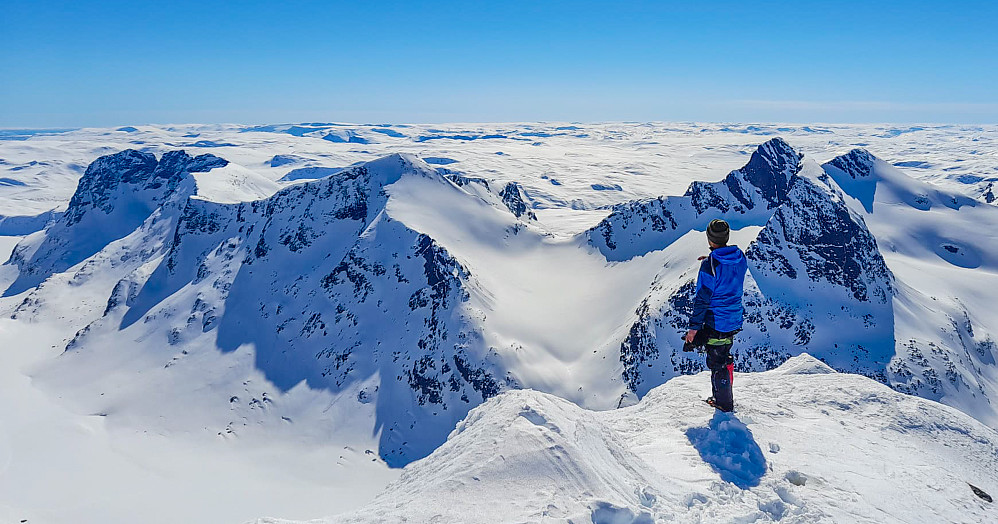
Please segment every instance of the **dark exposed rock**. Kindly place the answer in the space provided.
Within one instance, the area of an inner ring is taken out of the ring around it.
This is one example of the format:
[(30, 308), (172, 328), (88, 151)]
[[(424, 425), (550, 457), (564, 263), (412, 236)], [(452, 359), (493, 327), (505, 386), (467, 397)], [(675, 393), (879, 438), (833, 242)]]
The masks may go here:
[(600, 249), (609, 260), (626, 260), (667, 246), (691, 229), (704, 229), (712, 218), (725, 218), (738, 227), (749, 225), (763, 225), (769, 218), (772, 210), (784, 203), (801, 168), (803, 155), (795, 150), (780, 138), (774, 138), (758, 147), (744, 167), (728, 174), (723, 180), (716, 182), (692, 182), (682, 197), (672, 196), (615, 205), (609, 215), (596, 226), (585, 233), (590, 243)]
[(623, 366), (623, 378), (629, 389), (636, 392), (642, 382), (641, 371), (641, 365), (658, 357), (659, 351), (653, 334), (649, 303), (646, 298), (639, 306), (636, 312), (638, 316), (637, 320), (632, 324), (627, 337), (620, 345), (620, 359)]
[(532, 220), (536, 220), (536, 215), (527, 206), (524, 200), (522, 189), (516, 182), (510, 182), (499, 192), (503, 202), (510, 211), (518, 218), (525, 217)]
[(974, 494), (983, 500), (990, 503), (993, 502), (993, 498), (987, 493), (973, 484), (968, 483)]
[(856, 179), (865, 178), (871, 175), (874, 162), (874, 157), (864, 149), (856, 148), (845, 154), (831, 160), (827, 164), (835, 167), (848, 174), (851, 178)]
[(154, 155), (133, 150), (126, 150), (116, 154), (101, 157), (91, 163), (83, 175), (64, 215), (67, 225), (71, 226), (80, 220), (88, 208), (101, 209), (106, 215), (113, 210), (112, 198), (115, 190), (120, 183), (135, 184), (144, 182), (151, 178), (157, 166), (157, 162)]
[[(759, 189), (769, 208), (777, 207), (785, 201), (790, 190), (794, 177), (800, 169), (800, 165), (803, 155), (799, 153), (781, 138), (774, 138), (761, 145), (752, 155), (747, 165), (741, 169), (745, 180), (755, 187)], [(747, 205), (747, 201), (741, 201)]]
[(866, 227), (864, 219), (847, 208), (841, 196), (820, 188), (810, 180), (800, 179), (795, 183), (790, 200), (775, 212), (772, 218), (745, 254), (757, 269), (793, 280), (798, 277), (794, 265), (786, 257), (792, 252), (801, 262), (808, 278), (815, 282), (827, 282), (846, 288), (857, 301), (865, 302), (873, 300), (885, 304), (893, 292), (893, 278), (880, 253), (875, 239)]

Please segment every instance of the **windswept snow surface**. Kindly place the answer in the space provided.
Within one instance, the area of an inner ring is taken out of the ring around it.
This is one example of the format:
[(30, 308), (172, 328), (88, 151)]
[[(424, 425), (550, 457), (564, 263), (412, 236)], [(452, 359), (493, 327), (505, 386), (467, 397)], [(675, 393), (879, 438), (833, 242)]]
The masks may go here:
[[(0, 260), (0, 349), (0, 520), (39, 522), (220, 522), (271, 516), (308, 520), (367, 505), (391, 481), (403, 475), (365, 514), (423, 521), (417, 492), (456, 510), (509, 491), (526, 502), (467, 514), (502, 519), (642, 522), (648, 518), (838, 520), (922, 520), (905, 507), (938, 501), (931, 520), (978, 521), (982, 514), (965, 495), (967, 481), (995, 494), (994, 478), (960, 462), (957, 454), (993, 468), (994, 434), (948, 408), (893, 393), (853, 375), (739, 374), (736, 418), (717, 417), (696, 401), (706, 390), (701, 358), (680, 351), (706, 221), (724, 215), (736, 226), (731, 241), (750, 253), (746, 325), (735, 347), (738, 372), (768, 370), (805, 351), (839, 369), (863, 374), (898, 390), (955, 407), (992, 428), (998, 426), (998, 309), (998, 210), (992, 193), (998, 170), (998, 126), (829, 126), (678, 124), (539, 124), (359, 125), (311, 123), (266, 126), (186, 125), (73, 130), (0, 141)], [(886, 493), (924, 470), (934, 479), (903, 505)], [(480, 480), (448, 481), (444, 473), (470, 465)], [(807, 358), (788, 362), (799, 371), (826, 369)], [(822, 380), (806, 392), (787, 384)], [(482, 455), (461, 443), (475, 435)], [(857, 467), (860, 448), (873, 463)]]
[[(312, 518), (338, 508), (356, 507), (372, 497), (399, 474), (372, 459), (375, 445), (364, 439), (316, 439), (287, 427), (265, 438), (212, 438), (199, 432), (204, 405), (211, 405), (214, 377), (192, 375), (187, 383), (157, 389), (158, 397), (135, 399), (133, 404), (155, 416), (173, 418), (172, 427), (184, 426), (184, 431), (140, 423), (119, 417), (114, 405), (101, 412), (87, 411), (66, 396), (49, 394), (32, 378), (35, 370), (59, 356), (65, 343), (57, 322), (29, 325), (6, 318), (0, 320), (0, 332), (3, 364), (0, 368), (0, 513), (0, 523), (113, 523), (244, 522), (266, 514)], [(133, 389), (151, 377), (139, 375), (122, 380), (100, 376), (87, 394), (98, 397), (117, 388)], [(249, 368), (245, 358), (202, 364), (236, 373)], [(266, 383), (261, 376), (247, 385), (247, 395), (259, 395)], [(167, 411), (168, 398), (179, 398), (186, 411)], [(323, 399), (312, 397), (308, 401), (324, 408)], [(65, 380), (90, 381), (91, 377), (69, 377)], [(73, 313), (72, 306), (59, 313)]]
[[(837, 373), (805, 353), (768, 372), (735, 375), (736, 409), (731, 415), (714, 410), (700, 400), (709, 393), (709, 374), (679, 377), (649, 392), (636, 406), (608, 411), (588, 411), (557, 397), (530, 390), (508, 392), (473, 410), (435, 453), (407, 467), (401, 476), (365, 508), (317, 522), (344, 524), (403, 522), (467, 523), (568, 522), (602, 524), (668, 522), (945, 522), (978, 523), (994, 520), (994, 506), (974, 494), (971, 484), (990, 494), (998, 491), (998, 433), (952, 408), (896, 392), (865, 377)], [(261, 519), (260, 524), (288, 523), (284, 520)]]

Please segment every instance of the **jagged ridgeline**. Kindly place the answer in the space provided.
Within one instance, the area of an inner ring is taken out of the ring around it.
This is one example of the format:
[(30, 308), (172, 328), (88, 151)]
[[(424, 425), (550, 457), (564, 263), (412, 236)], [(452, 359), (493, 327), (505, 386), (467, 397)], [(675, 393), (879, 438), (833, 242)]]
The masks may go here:
[[(723, 218), (754, 240), (744, 247), (751, 267), (746, 284), (746, 325), (735, 346), (737, 370), (768, 370), (805, 351), (839, 370), (862, 373), (906, 392), (949, 402), (987, 422), (993, 416), (994, 342), (986, 320), (954, 297), (919, 292), (922, 275), (894, 272), (892, 256), (941, 257), (940, 280), (971, 267), (994, 267), (990, 252), (947, 238), (925, 252), (909, 251), (931, 232), (931, 211), (952, 213), (950, 225), (968, 236), (976, 223), (998, 223), (992, 209), (919, 185), (868, 153), (856, 150), (820, 166), (777, 137), (757, 147), (746, 165), (716, 182), (693, 182), (685, 194), (619, 204), (596, 226), (572, 239), (554, 239), (538, 226), (528, 195), (517, 182), (496, 187), (483, 179), (432, 167), (411, 155), (393, 155), (240, 202), (222, 201), (199, 189), (198, 181), (234, 167), (214, 155), (191, 157), (181, 150), (156, 156), (131, 150), (99, 158), (88, 168), (65, 213), (18, 245), (9, 261), (20, 273), (5, 295), (26, 294), (14, 317), (45, 316), (47, 301), (59, 300), (58, 285), (85, 286), (100, 304), (66, 348), (75, 354), (128, 351), (192, 356), (252, 351), (253, 366), (282, 392), (304, 385), (375, 413), (370, 433), (380, 435), (379, 455), (395, 467), (430, 454), (471, 408), (506, 389), (526, 386), (558, 392), (597, 391), (590, 407), (611, 408), (678, 375), (702, 371), (702, 357), (682, 353), (680, 339), (692, 307), (697, 255), (707, 251), (702, 232), (711, 219)], [(480, 277), (486, 264), (418, 220), (444, 192), (449, 206), (475, 202), (459, 215), (470, 230), (512, 235), (520, 244), (489, 237), (502, 258), (526, 248), (545, 256), (585, 258), (594, 278), (648, 266), (649, 256), (671, 261), (629, 284), (626, 309), (592, 300), (600, 315), (615, 319), (590, 347), (571, 348), (586, 356), (584, 374), (553, 372), (543, 367), (565, 363), (565, 347), (529, 347), (505, 326), (486, 322), (489, 307), (504, 295), (488, 287), (510, 284)], [(392, 193), (409, 181), (409, 192)]]
[[(840, 370), (864, 374), (900, 390), (951, 403), (984, 420), (995, 420), (989, 399), (995, 391), (987, 385), (995, 376), (993, 334), (987, 330), (987, 312), (968, 309), (955, 287), (948, 296), (917, 291), (928, 287), (947, 289), (950, 277), (967, 277), (963, 269), (994, 265), (995, 259), (986, 251), (959, 239), (979, 237), (977, 224), (998, 220), (995, 210), (963, 195), (951, 194), (915, 180), (863, 150), (854, 150), (820, 166), (777, 138), (759, 146), (746, 166), (713, 183), (694, 182), (684, 196), (626, 203), (615, 207), (606, 219), (586, 233), (590, 243), (613, 260), (627, 260), (655, 250), (667, 249), (691, 230), (703, 230), (712, 218), (725, 218), (734, 228), (761, 227), (755, 239), (745, 247), (750, 269), (746, 284), (746, 325), (735, 346), (736, 370), (755, 371), (770, 369), (805, 350)], [(702, 359), (682, 352), (678, 333), (685, 331), (694, 296), (695, 272), (693, 268), (675, 277), (657, 279), (635, 312), (636, 320), (621, 345), (622, 372), (629, 387), (640, 395), (674, 375), (703, 371)], [(892, 272), (881, 250), (884, 242), (905, 274), (903, 282)], [(910, 259), (926, 260), (925, 268), (910, 268)], [(950, 231), (945, 239), (939, 236), (940, 222)]]
[(158, 162), (153, 154), (130, 149), (117, 154), (101, 157), (90, 164), (80, 181), (66, 211), (42, 234), (37, 234), (20, 243), (8, 262), (19, 266), (18, 279), (4, 291), (4, 296), (15, 295), (37, 285), (53, 274), (64, 271), (94, 255), (110, 243), (131, 233), (161, 207), (184, 205), (186, 198), (196, 192), (190, 173), (203, 172), (229, 164), (225, 160), (209, 153), (193, 157), (182, 151), (167, 152)]
[[(778, 137), (760, 145), (743, 168), (733, 171), (718, 183), (693, 182), (683, 197), (667, 197), (617, 206), (609, 216), (587, 233), (591, 243), (613, 260), (627, 259), (666, 247), (693, 230), (703, 230), (712, 218), (725, 218), (736, 230), (753, 226), (762, 228), (754, 242), (744, 248), (750, 264), (746, 299), (746, 326), (734, 350), (740, 370), (768, 370), (806, 349), (841, 369), (882, 377), (894, 349), (890, 305), (892, 276), (862, 218), (848, 209), (839, 190), (828, 183), (817, 165), (808, 166), (802, 154)], [(637, 318), (620, 350), (628, 387), (641, 394), (674, 375), (702, 371), (702, 359), (682, 353), (677, 334), (685, 329), (692, 307), (696, 274), (692, 270), (673, 282), (659, 281), (637, 309)], [(828, 318), (838, 327), (834, 333), (822, 331)]]
[[(217, 203), (198, 197), (189, 173), (225, 164), (223, 159), (200, 157), (192, 159), (182, 152), (167, 153), (158, 164), (152, 155), (128, 151), (95, 160), (63, 217), (38, 237), (20, 246), (12, 262), (34, 281), (70, 266), (58, 249), (76, 238), (107, 232), (103, 237), (89, 237), (90, 246), (76, 258), (90, 257), (113, 239), (132, 261), (124, 265), (112, 255), (93, 257), (89, 264), (125, 274), (113, 289), (102, 318), (86, 328), (69, 344), (69, 350), (86, 351), (89, 342), (152, 340), (183, 348), (200, 348), (206, 340), (225, 353), (247, 344), (254, 348), (256, 365), (277, 387), (286, 390), (305, 380), (309, 387), (340, 392), (363, 403), (377, 403), (382, 458), (398, 466), (430, 452), (471, 407), (498, 393), (506, 384), (505, 376), (487, 361), (478, 326), (467, 321), (465, 281), (470, 273), (432, 239), (387, 216), (385, 187), (405, 176), (422, 177), (475, 192), (477, 198), (490, 194), (485, 181), (452, 175), (447, 178), (412, 156), (394, 155), (315, 181), (292, 185), (263, 200), (233, 204)], [(492, 198), (497, 206), (510, 205), (510, 212), (527, 215), (519, 187), (512, 183)], [(28, 296), (15, 316), (41, 308), (37, 296)], [(17, 292), (26, 282), (19, 280), (7, 293)], [(114, 231), (103, 227), (115, 222)]]

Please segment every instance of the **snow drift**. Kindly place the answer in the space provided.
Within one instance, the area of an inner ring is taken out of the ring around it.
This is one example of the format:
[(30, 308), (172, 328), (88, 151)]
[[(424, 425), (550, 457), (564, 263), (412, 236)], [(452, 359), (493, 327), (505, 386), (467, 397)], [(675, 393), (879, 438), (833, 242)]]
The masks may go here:
[[(700, 399), (710, 389), (707, 374), (677, 378), (649, 392), (636, 406), (604, 412), (587, 411), (551, 395), (529, 390), (507, 392), (474, 409), (434, 454), (407, 467), (402, 476), (365, 508), (321, 521), (332, 523), (412, 522), (469, 523), (536, 522), (638, 523), (669, 522), (982, 522), (989, 519), (994, 507), (973, 490), (998, 492), (998, 433), (950, 407), (898, 393), (863, 376), (840, 374), (805, 353), (768, 372), (736, 375), (736, 411), (730, 415), (710, 409)], [(260, 523), (274, 524), (285, 521), (263, 518)]]

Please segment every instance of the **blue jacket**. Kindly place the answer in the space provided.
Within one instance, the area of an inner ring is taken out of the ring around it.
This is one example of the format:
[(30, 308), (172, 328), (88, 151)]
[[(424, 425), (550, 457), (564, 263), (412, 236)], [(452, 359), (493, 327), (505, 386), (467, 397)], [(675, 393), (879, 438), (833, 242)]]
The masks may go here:
[(702, 261), (697, 280), (696, 294), (688, 329), (700, 330), (706, 326), (723, 333), (735, 331), (742, 328), (744, 311), (742, 300), (744, 281), (747, 269), (747, 261), (742, 251), (736, 246), (726, 246), (712, 250), (707, 258)]

